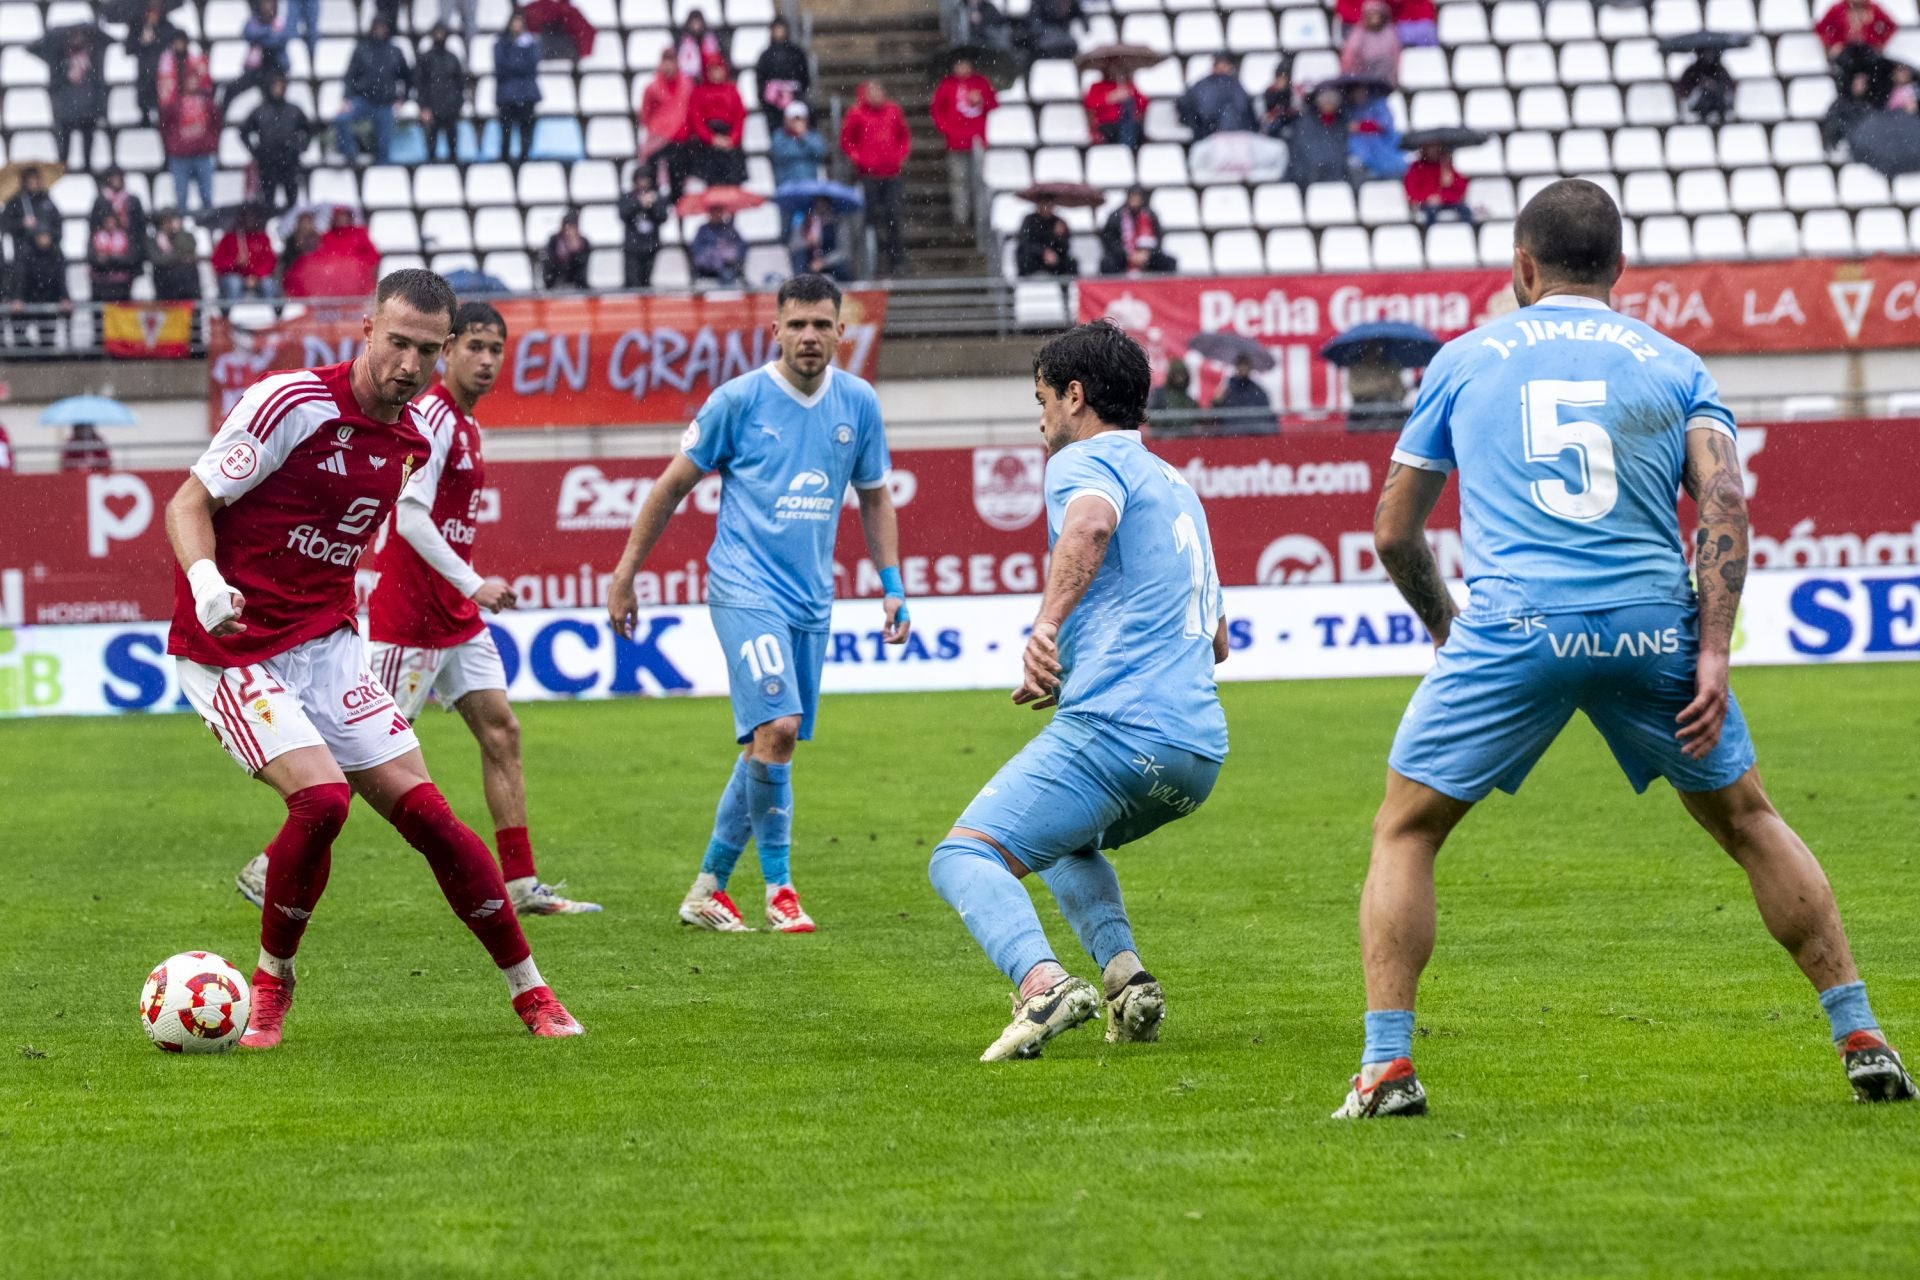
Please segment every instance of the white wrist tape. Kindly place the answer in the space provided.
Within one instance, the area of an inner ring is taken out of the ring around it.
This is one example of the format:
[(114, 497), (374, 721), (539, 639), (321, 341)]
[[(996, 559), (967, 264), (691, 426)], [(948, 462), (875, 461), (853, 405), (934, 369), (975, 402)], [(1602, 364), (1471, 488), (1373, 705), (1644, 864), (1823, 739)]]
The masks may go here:
[(214, 628), (234, 617), (237, 611), (234, 606), (234, 593), (211, 559), (200, 559), (186, 569), (186, 576), (194, 597), (197, 617), (204, 629), (211, 633)]

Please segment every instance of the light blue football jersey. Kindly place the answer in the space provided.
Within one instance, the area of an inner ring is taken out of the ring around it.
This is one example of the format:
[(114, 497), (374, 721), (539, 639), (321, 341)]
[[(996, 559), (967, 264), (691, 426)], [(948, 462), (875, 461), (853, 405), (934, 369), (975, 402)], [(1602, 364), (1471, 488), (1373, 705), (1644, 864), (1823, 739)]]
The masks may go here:
[(1059, 699), (1060, 712), (1100, 717), (1147, 737), (1216, 761), (1227, 756), (1227, 730), (1214, 679), (1213, 637), (1224, 610), (1205, 512), (1186, 479), (1146, 449), (1137, 432), (1115, 430), (1067, 446), (1048, 460), (1045, 479), (1050, 548), (1058, 540), (1067, 508), (1076, 497), (1093, 492), (1111, 503), (1120, 518), (1097, 575), (1061, 630), (1059, 642), (1065, 672)]
[(1489, 618), (1589, 610), (1649, 602), (1693, 603), (1676, 511), (1689, 428), (1734, 433), (1733, 420), (1698, 355), (1654, 330), (1591, 299), (1557, 297), (1510, 314), (1447, 343), (1430, 367), (1393, 458), (1424, 470), (1459, 470), (1462, 531), (1471, 616)]
[(724, 477), (716, 535), (709, 554), (707, 598), (714, 605), (771, 609), (802, 630), (827, 630), (834, 596), (833, 553), (838, 523), (848, 485), (867, 490), (886, 483), (890, 462), (875, 391), (866, 381), (831, 366), (813, 396), (803, 396), (770, 364), (726, 383), (709, 398), (683, 436), (682, 451), (704, 471), (717, 471)]

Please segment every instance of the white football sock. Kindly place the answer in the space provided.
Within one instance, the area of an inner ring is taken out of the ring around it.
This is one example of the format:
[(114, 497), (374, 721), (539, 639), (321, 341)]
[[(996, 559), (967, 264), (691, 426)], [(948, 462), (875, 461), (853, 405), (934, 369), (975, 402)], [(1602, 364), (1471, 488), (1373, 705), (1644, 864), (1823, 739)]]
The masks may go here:
[(281, 958), (272, 955), (262, 948), (259, 953), (257, 967), (262, 971), (284, 982), (290, 983), (294, 981), (295, 962), (292, 957)]
[(546, 985), (533, 959), (530, 954), (527, 959), (501, 970), (509, 988), (510, 996), (515, 998), (537, 987)]
[(1144, 971), (1138, 955), (1132, 950), (1120, 952), (1109, 961), (1103, 971), (1103, 986), (1106, 997), (1112, 1000), (1136, 974)]

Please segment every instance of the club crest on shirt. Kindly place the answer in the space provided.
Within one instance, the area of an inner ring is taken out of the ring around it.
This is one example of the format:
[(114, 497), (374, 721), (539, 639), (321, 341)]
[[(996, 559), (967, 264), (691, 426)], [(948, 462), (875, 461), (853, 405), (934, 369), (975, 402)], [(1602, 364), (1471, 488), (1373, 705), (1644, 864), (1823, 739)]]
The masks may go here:
[(850, 445), (854, 438), (854, 428), (849, 424), (839, 424), (834, 428), (833, 437), (836, 443), (843, 446)]
[(776, 678), (768, 678), (763, 685), (763, 693), (770, 698), (779, 696), (782, 691), (782, 682)]
[[(404, 457), (400, 475), (400, 484), (403, 489), (407, 484), (414, 466), (414, 457), (411, 453)], [(375, 460), (377, 465), (382, 460)]]
[(973, 451), (974, 503), (977, 513), (992, 528), (1014, 532), (1029, 525), (1045, 510), (1044, 473), (1047, 454), (1040, 445), (994, 448), (978, 448)]

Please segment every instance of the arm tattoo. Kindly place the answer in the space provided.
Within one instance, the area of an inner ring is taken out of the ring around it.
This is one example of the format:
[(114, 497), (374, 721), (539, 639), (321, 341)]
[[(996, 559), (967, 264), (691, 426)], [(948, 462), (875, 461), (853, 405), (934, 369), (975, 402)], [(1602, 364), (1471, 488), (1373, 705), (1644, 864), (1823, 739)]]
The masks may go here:
[(1701, 618), (1701, 647), (1725, 652), (1729, 648), (1748, 568), (1748, 515), (1737, 455), (1732, 441), (1717, 433), (1706, 433), (1704, 462), (1688, 462), (1687, 489), (1695, 498), (1699, 510), (1695, 537), (1695, 575)]
[[(1402, 596), (1436, 640), (1444, 640), (1458, 611), (1442, 579), (1430, 547), (1422, 536), (1407, 543), (1392, 541), (1382, 543), (1377, 548), (1383, 565)], [(1376, 529), (1392, 497), (1410, 469), (1399, 463), (1390, 466), (1376, 510)]]
[(1049, 621), (1061, 626), (1084, 596), (1102, 564), (1111, 536), (1109, 531), (1097, 528), (1076, 527), (1065, 532), (1054, 550), (1039, 616), (1035, 621)]

